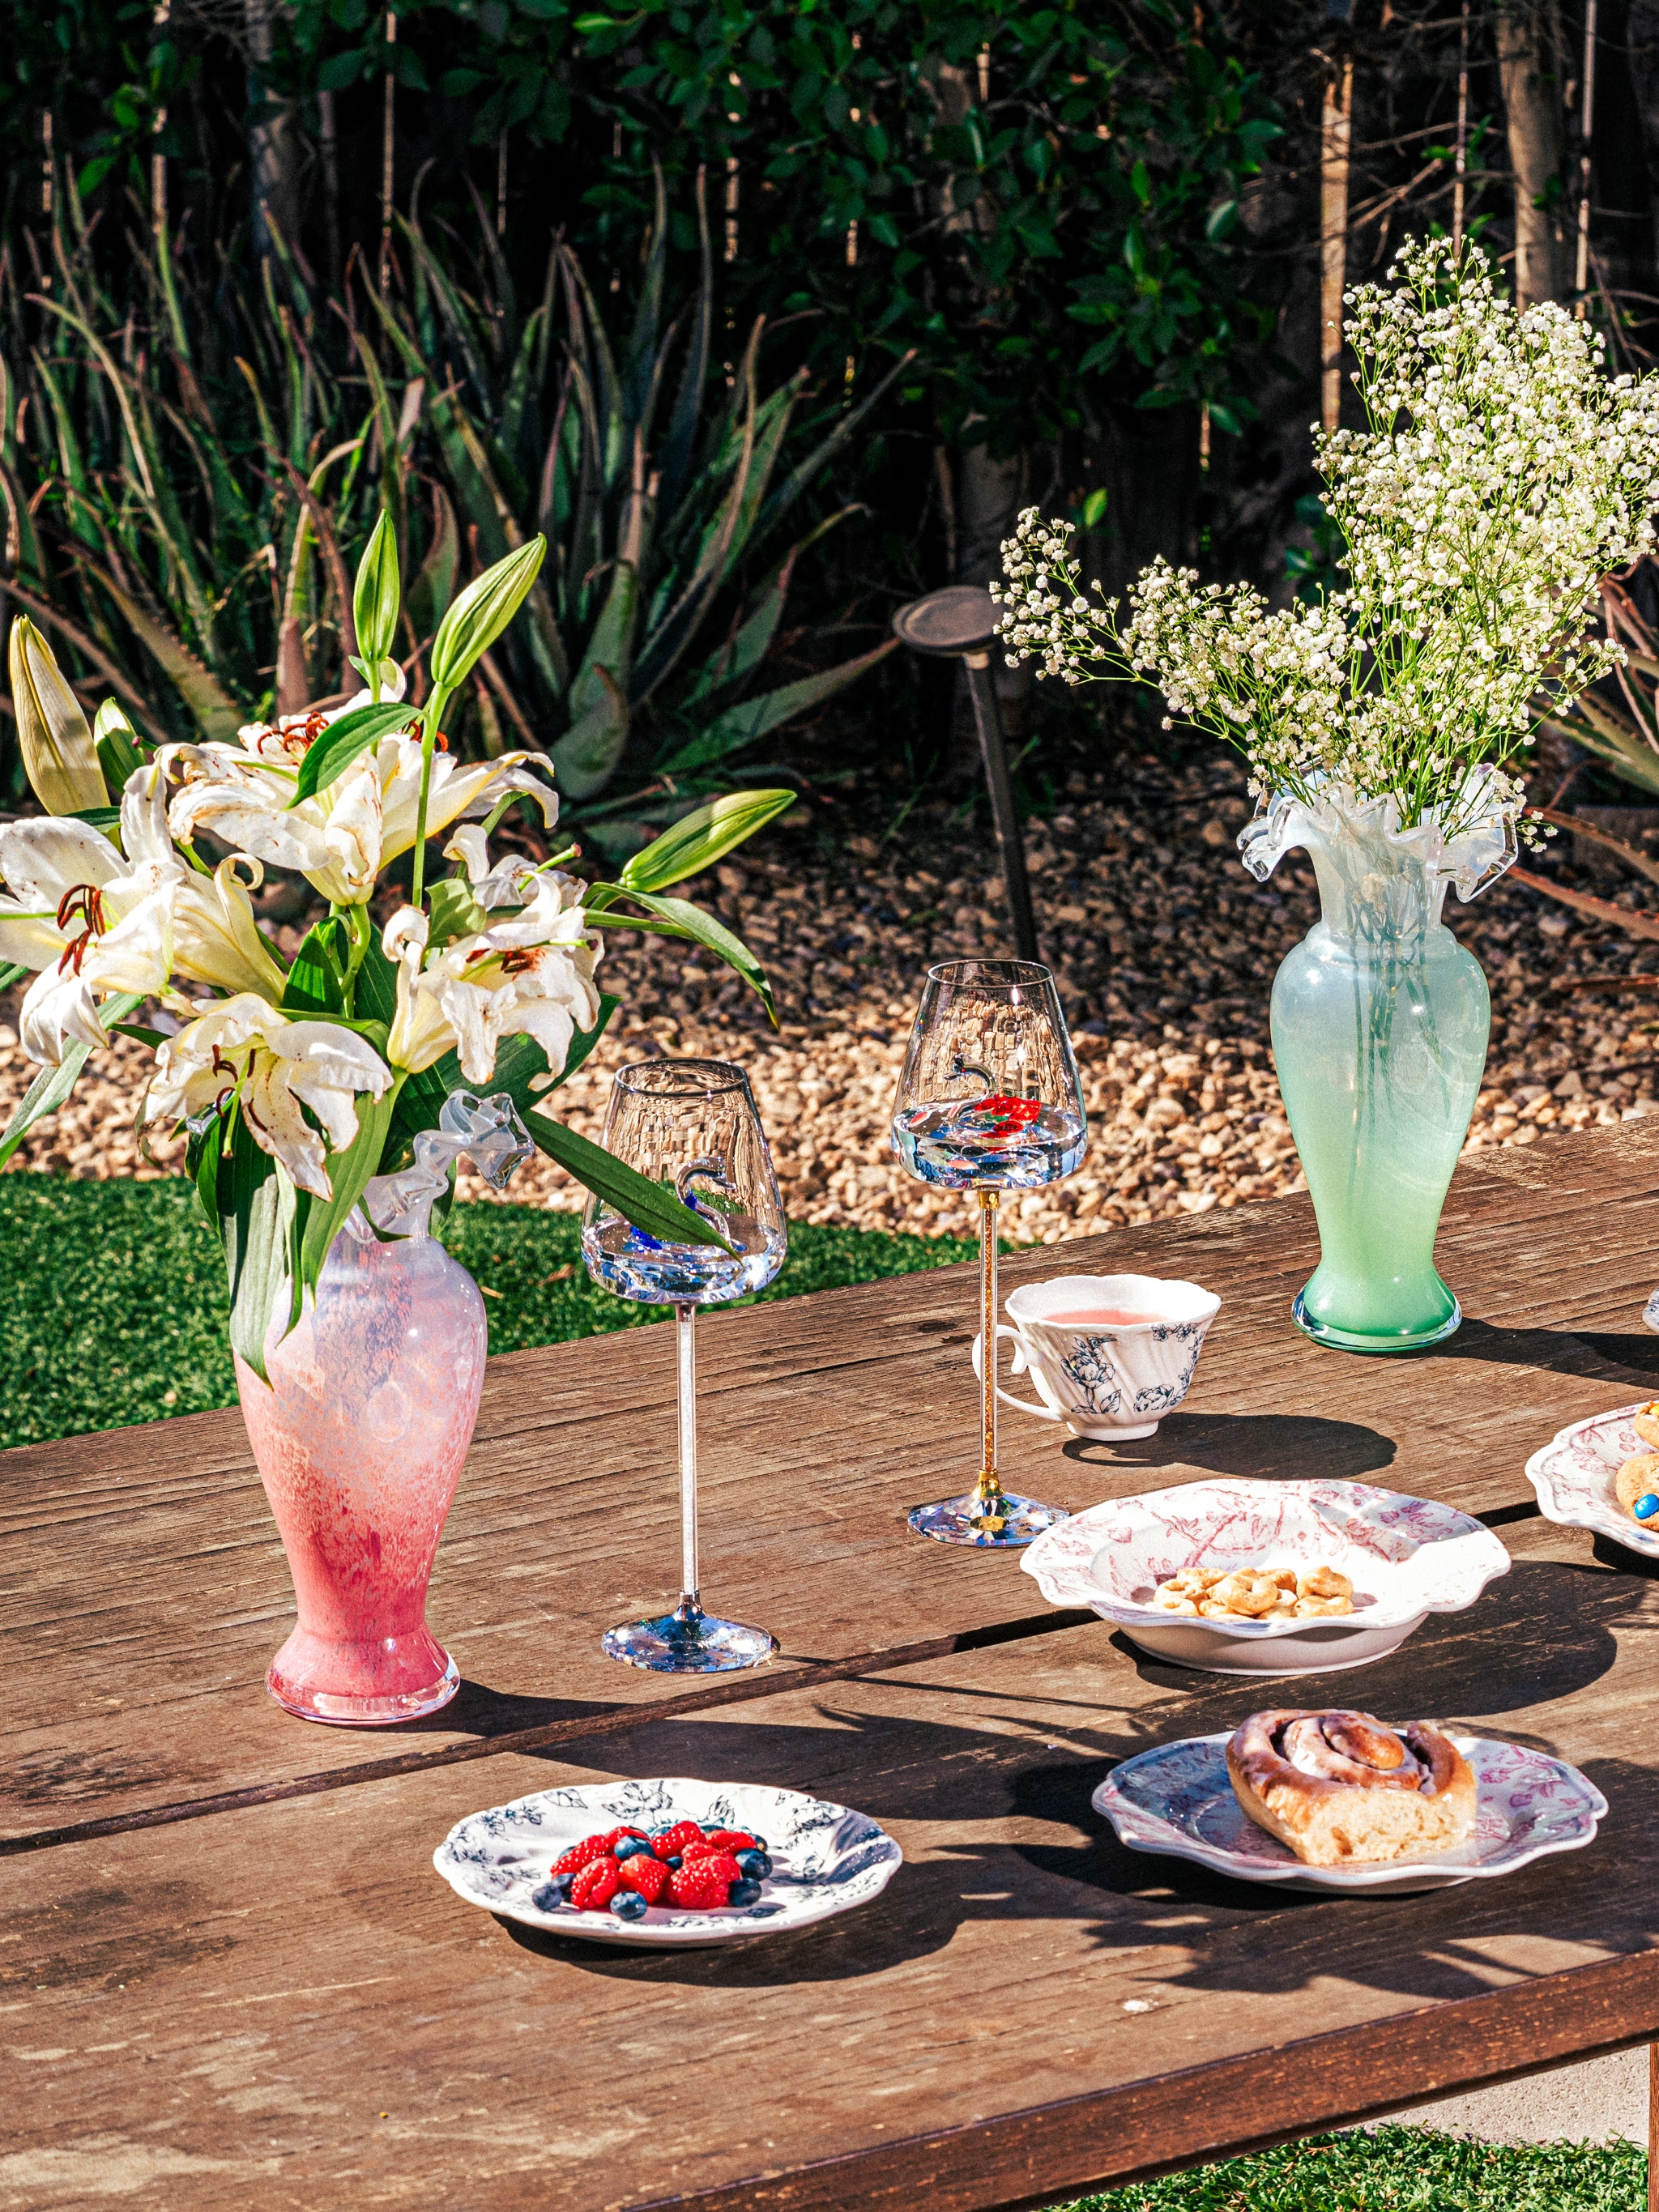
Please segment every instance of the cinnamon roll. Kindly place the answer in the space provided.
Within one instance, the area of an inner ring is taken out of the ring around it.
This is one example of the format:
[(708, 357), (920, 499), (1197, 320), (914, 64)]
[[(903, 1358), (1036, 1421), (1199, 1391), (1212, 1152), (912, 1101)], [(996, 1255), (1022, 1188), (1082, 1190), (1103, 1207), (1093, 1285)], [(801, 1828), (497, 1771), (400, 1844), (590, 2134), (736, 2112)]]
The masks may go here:
[(1238, 1803), (1251, 1820), (1282, 1842), (1304, 1863), (1319, 1866), (1384, 1862), (1433, 1855), (1455, 1848), (1473, 1831), (1477, 1790), (1472, 1771), (1451, 1740), (1431, 1720), (1412, 1723), (1397, 1731), (1360, 1711), (1278, 1710), (1251, 1715), (1235, 1733), (1225, 1747), (1229, 1775)]

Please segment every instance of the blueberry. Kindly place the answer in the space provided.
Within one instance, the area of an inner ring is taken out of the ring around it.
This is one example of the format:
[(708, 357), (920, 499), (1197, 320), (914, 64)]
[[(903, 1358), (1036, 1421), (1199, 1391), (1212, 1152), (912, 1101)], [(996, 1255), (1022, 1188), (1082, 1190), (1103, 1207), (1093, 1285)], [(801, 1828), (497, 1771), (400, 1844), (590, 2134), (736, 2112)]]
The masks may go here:
[(1659, 1513), (1659, 1495), (1647, 1493), (1636, 1501), (1633, 1510), (1635, 1516), (1638, 1520), (1645, 1522)]
[(614, 1895), (610, 1902), (610, 1911), (622, 1921), (632, 1922), (642, 1919), (647, 1910), (647, 1900), (641, 1893), (629, 1890), (623, 1890)]
[(741, 1874), (746, 1880), (757, 1882), (765, 1879), (772, 1872), (772, 1862), (769, 1854), (763, 1849), (757, 1847), (740, 1850), (734, 1856)]
[(618, 1863), (636, 1856), (651, 1854), (651, 1844), (646, 1838), (635, 1837), (623, 1837), (614, 1848), (613, 1855)]
[(748, 1832), (753, 1836), (753, 1848), (763, 1853), (769, 1850), (766, 1838), (757, 1832), (751, 1830)]
[(762, 1893), (761, 1885), (758, 1880), (744, 1880), (732, 1885), (728, 1893), (727, 1905), (739, 1908), (750, 1906), (758, 1902)]
[(665, 1863), (671, 1870), (678, 1870), (683, 1865), (683, 1855), (677, 1854), (670, 1856)]
[(565, 1891), (562, 1883), (557, 1881), (550, 1881), (532, 1892), (530, 1901), (537, 1910), (545, 1912), (552, 1912), (565, 1902)]

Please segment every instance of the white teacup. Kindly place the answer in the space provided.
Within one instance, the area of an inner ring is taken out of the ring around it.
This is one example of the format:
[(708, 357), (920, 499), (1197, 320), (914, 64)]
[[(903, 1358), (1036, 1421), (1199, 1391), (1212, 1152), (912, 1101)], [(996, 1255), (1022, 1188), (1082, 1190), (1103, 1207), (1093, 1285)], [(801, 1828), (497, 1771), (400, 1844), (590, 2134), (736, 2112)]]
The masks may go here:
[[(1074, 1436), (1115, 1443), (1154, 1435), (1162, 1417), (1182, 1404), (1191, 1384), (1204, 1338), (1222, 1302), (1192, 1282), (1135, 1274), (1066, 1276), (1016, 1288), (1005, 1303), (1014, 1325), (1000, 1324), (996, 1334), (1015, 1340), (1014, 1374), (1029, 1371), (1042, 1403), (1023, 1401), (997, 1387), (1000, 1401), (1043, 1419), (1063, 1422)], [(1146, 1316), (1137, 1320), (1057, 1319), (1095, 1313)], [(983, 1336), (975, 1337), (972, 1356), (976, 1373), (983, 1375)]]

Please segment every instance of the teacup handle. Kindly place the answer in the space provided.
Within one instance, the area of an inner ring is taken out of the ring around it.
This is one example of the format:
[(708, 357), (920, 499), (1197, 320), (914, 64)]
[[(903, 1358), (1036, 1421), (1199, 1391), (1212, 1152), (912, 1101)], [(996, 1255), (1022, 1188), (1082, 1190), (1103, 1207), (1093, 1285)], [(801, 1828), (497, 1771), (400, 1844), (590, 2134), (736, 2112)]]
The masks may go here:
[[(1064, 1418), (1060, 1413), (1045, 1404), (1023, 1401), (1005, 1391), (998, 1382), (995, 1395), (1003, 1403), (1046, 1421), (1057, 1422)], [(1017, 1350), (1013, 1364), (1015, 1372), (1025, 1371), (1028, 1366), (1024, 1343), (1018, 1330), (1006, 1324), (998, 1324), (996, 1330), (998, 1339), (1006, 1336), (1015, 1340)], [(975, 1376), (983, 1380), (983, 1332), (975, 1336), (971, 1353)]]

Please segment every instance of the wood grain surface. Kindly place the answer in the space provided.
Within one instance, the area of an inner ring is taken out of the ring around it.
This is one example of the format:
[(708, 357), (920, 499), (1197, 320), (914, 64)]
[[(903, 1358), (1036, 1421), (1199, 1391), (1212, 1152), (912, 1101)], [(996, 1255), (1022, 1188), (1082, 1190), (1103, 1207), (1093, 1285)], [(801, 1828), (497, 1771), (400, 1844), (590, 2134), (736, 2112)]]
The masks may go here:
[[(1425, 1714), (1565, 1753), (1597, 1781), (1613, 1808), (1602, 1838), (1583, 1856), (1415, 1899), (1281, 1897), (1122, 1848), (1089, 1803), (1109, 1764), (1152, 1742), (1233, 1726), (1262, 1694), (1260, 1684), (1192, 1675), (1138, 1657), (1104, 1622), (708, 1715), (642, 1718), (576, 1762), (515, 1755), (236, 1813), (192, 1826), (63, 1845), (12, 1862), (0, 1997), (16, 2148), (0, 2167), (0, 2206), (72, 2203), (149, 2172), (180, 2209), (231, 2203), (597, 2207), (981, 2208), (1112, 2181), (1651, 2033), (1659, 2027), (1658, 1911), (1649, 1873), (1659, 1765), (1631, 1726), (1630, 1683), (1647, 1663), (1659, 1601), (1649, 1581), (1599, 1563), (1587, 1538), (1534, 1520), (1516, 1531), (1514, 1569), (1466, 1614), (1431, 1619), (1399, 1655), (1365, 1674), (1366, 1700), (1396, 1720)], [(879, 1900), (817, 1929), (672, 1959), (589, 1947), (502, 1923), (455, 1897), (430, 1869), (432, 1848), (464, 1813), (538, 1788), (613, 1776), (687, 1772), (797, 1787), (859, 1806), (900, 1838), (907, 1862)]]
[[(964, 1554), (908, 1535), (907, 1508), (963, 1482), (976, 1461), (976, 1395), (965, 1356), (973, 1329), (974, 1270), (951, 1268), (710, 1318), (701, 1333), (704, 1587), (711, 1602), (777, 1633), (783, 1657), (753, 1677), (692, 1691), (602, 1658), (601, 1630), (672, 1595), (678, 1558), (670, 1346), (651, 1331), (556, 1346), (491, 1362), (477, 1438), (439, 1556), (428, 1616), (464, 1670), (464, 1692), (441, 1715), (397, 1731), (325, 1730), (291, 1719), (259, 1693), (265, 1665), (292, 1621), (287, 1569), (235, 1410), (0, 1454), (0, 1622), (9, 1661), (0, 1796), (0, 1845), (284, 1788), (301, 1790), (528, 1744), (576, 1740), (639, 1709), (773, 1694), (793, 1668), (866, 1668), (1010, 1628), (1048, 1626), (1043, 1603), (1012, 1557)], [(1558, 1164), (1547, 1193), (1471, 1159), (1455, 1184), (1439, 1252), (1470, 1317), (1441, 1351), (1402, 1363), (1334, 1357), (1286, 1326), (1288, 1304), (1317, 1256), (1305, 1197), (1031, 1251), (1006, 1263), (1006, 1283), (1105, 1267), (1194, 1273), (1224, 1297), (1188, 1406), (1146, 1443), (1109, 1450), (1007, 1413), (1002, 1457), (1009, 1480), (1072, 1506), (1211, 1473), (1369, 1475), (1484, 1512), (1526, 1504), (1525, 1456), (1562, 1423), (1659, 1385), (1659, 1340), (1639, 1325), (1639, 1303), (1659, 1263), (1659, 1135), (1640, 1123), (1491, 1159)]]
[[(325, 1731), (282, 1715), (259, 1686), (290, 1614), (286, 1573), (235, 1413), (0, 1455), (8, 1696), (0, 1939), (0, 2208), (90, 2204), (510, 2207), (985, 2212), (1057, 2197), (1655, 2036), (1659, 2014), (1649, 1842), (1659, 1808), (1659, 1758), (1646, 1743), (1655, 1577), (1633, 1554), (1539, 1519), (1522, 1463), (1563, 1423), (1659, 1389), (1659, 1341), (1638, 1320), (1659, 1267), (1659, 1132), (1640, 1124), (1466, 1162), (1448, 1206), (1438, 1256), (1468, 1316), (1448, 1346), (1404, 1361), (1345, 1358), (1297, 1337), (1286, 1312), (1317, 1251), (1305, 1198), (1036, 1251), (1006, 1262), (1007, 1283), (1097, 1268), (1194, 1276), (1224, 1297), (1189, 1403), (1151, 1440), (1111, 1451), (1006, 1415), (1009, 1479), (1073, 1506), (1214, 1473), (1368, 1478), (1477, 1510), (1502, 1533), (1516, 1565), (1466, 1613), (1433, 1620), (1364, 1680), (1365, 1702), (1396, 1720), (1425, 1715), (1557, 1749), (1597, 1780), (1613, 1810), (1590, 1851), (1417, 1899), (1280, 1898), (1121, 1849), (1088, 1805), (1110, 1762), (1148, 1744), (1232, 1725), (1265, 1692), (1142, 1659), (1109, 1625), (1051, 1613), (1015, 1558), (965, 1554), (910, 1537), (901, 1516), (973, 1464), (972, 1270), (950, 1269), (716, 1318), (702, 1334), (706, 1585), (712, 1599), (782, 1638), (782, 1661), (734, 1682), (690, 1689), (599, 1659), (599, 1629), (672, 1588), (672, 1374), (653, 1332), (498, 1359), (434, 1583), (431, 1615), (468, 1680), (450, 1711), (412, 1729)], [(893, 1828), (908, 1863), (876, 1904), (812, 1931), (671, 1960), (553, 1942), (496, 1922), (456, 1899), (430, 1869), (432, 1848), (466, 1811), (565, 1780), (678, 1771), (764, 1779), (842, 1798)]]

